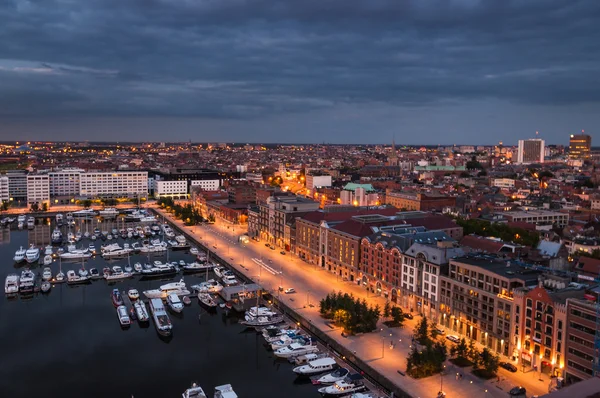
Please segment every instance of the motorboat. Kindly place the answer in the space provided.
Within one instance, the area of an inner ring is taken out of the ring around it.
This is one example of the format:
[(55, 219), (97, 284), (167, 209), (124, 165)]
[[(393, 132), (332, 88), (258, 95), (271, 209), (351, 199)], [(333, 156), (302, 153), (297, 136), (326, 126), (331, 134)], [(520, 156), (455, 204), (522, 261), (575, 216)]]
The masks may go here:
[(73, 244), (75, 241), (75, 236), (72, 232), (68, 232), (67, 235), (67, 241), (69, 244)]
[(16, 274), (10, 274), (6, 276), (5, 283), (5, 294), (10, 295), (18, 293), (19, 289), (19, 276)]
[(199, 293), (218, 293), (222, 291), (223, 287), (219, 282), (214, 280), (215, 279), (211, 279), (209, 280), (196, 285), (192, 285), (191, 288), (195, 291)]
[(63, 214), (59, 213), (55, 216), (56, 223), (59, 227), (60, 226), (63, 224), (63, 220), (64, 218)]
[(108, 281), (125, 279), (129, 278), (133, 276), (133, 274), (129, 272), (124, 272), (122, 268), (119, 266), (113, 266), (111, 270), (108, 272), (104, 272), (104, 278)]
[(64, 260), (78, 260), (87, 259), (91, 257), (93, 255), (86, 249), (71, 249), (70, 251), (64, 252), (58, 255)]
[(123, 305), (119, 305), (116, 310), (117, 310), (117, 313), (121, 326), (124, 327), (130, 326), (131, 322), (127, 309), (128, 308)]
[(349, 370), (346, 368), (339, 368), (334, 371), (325, 375), (324, 375), (313, 381), (313, 384), (332, 384), (342, 380), (349, 374)]
[(317, 391), (323, 395), (330, 396), (347, 396), (355, 393), (364, 391), (368, 388), (364, 384), (364, 378), (359, 374), (349, 374), (343, 379), (334, 383), (333, 385), (322, 387)]
[(172, 324), (163, 304), (162, 300), (157, 298), (152, 298), (150, 301), (150, 307), (157, 332), (161, 335), (165, 336), (169, 336), (172, 332)]
[(188, 306), (191, 305), (191, 300), (189, 296), (183, 296), (182, 301), (184, 304), (184, 305)]
[(275, 327), (277, 331), (271, 332), (272, 334), (267, 333), (265, 334), (265, 330), (263, 330), (263, 335), (267, 343), (271, 344), (278, 341), (283, 340), (284, 336), (291, 338), (302, 335), (301, 329), (280, 329)]
[(47, 281), (51, 280), (52, 278), (52, 271), (50, 267), (45, 267), (43, 270), (42, 276), (42, 280)]
[(231, 385), (232, 384), (226, 384), (224, 385), (216, 386), (215, 389), (214, 394), (214, 398), (236, 398), (238, 397), (236, 393), (234, 391)]
[(53, 249), (54, 249), (52, 245), (47, 245), (45, 248), (44, 255), (47, 255), (52, 256), (54, 254)]
[(147, 322), (149, 319), (149, 315), (145, 304), (142, 300), (138, 300), (133, 304), (133, 308), (135, 309), (137, 317), (139, 322)]
[(132, 288), (128, 290), (128, 297), (133, 301), (138, 300), (140, 296), (138, 290), (134, 288)]
[(78, 275), (81, 277), (89, 277), (89, 272), (82, 266), (78, 271)]
[(160, 244), (152, 244), (142, 245), (140, 249), (141, 254), (142, 253), (157, 253), (164, 252), (168, 250), (168, 247), (166, 243), (162, 242), (158, 243)]
[(193, 383), (191, 387), (185, 390), (183, 394), (182, 393), (182, 398), (207, 398), (207, 397), (202, 388), (200, 387), (195, 383)]
[(198, 293), (198, 296), (199, 302), (203, 304), (210, 309), (216, 309), (217, 305), (217, 302), (213, 299), (211, 295), (207, 293)]
[(24, 223), (22, 222), (18, 222), (17, 226), (19, 230), (23, 229), (24, 227)]
[(293, 335), (295, 336), (282, 335), (279, 340), (273, 341), (270, 345), (272, 350), (274, 351), (278, 349), (289, 345), (293, 343), (298, 343), (304, 345), (311, 344), (311, 340), (307, 336), (299, 334)]
[(33, 217), (28, 217), (27, 222), (27, 228), (30, 229), (30, 230), (35, 228), (35, 218)]
[(27, 218), (25, 214), (19, 214), (17, 218), (17, 222), (21, 223), (25, 223), (26, 222), (26, 218)]
[(310, 361), (325, 357), (327, 357), (330, 355), (327, 353), (310, 353), (308, 354), (302, 355), (288, 359), (290, 363), (297, 365), (307, 364)]
[(33, 291), (35, 283), (36, 276), (35, 275), (30, 269), (26, 269), (22, 270), (21, 275), (19, 281), (19, 291), (22, 292), (28, 292)]
[(334, 358), (328, 357), (324, 357), (311, 361), (304, 365), (298, 366), (293, 369), (293, 372), (300, 376), (311, 376), (331, 371), (336, 369), (339, 367), (337, 363)]
[(50, 265), (52, 263), (53, 259), (52, 255), (45, 255), (43, 260), (43, 264), (46, 265)]
[(29, 264), (34, 263), (38, 261), (40, 256), (40, 249), (34, 246), (35, 245), (30, 245), (32, 246), (26, 251), (25, 255), (25, 259)]
[(236, 277), (232, 275), (225, 275), (222, 279), (223, 284), (227, 286), (233, 286), (238, 284), (239, 283)]
[(207, 270), (212, 268), (214, 264), (210, 263), (206, 263), (202, 264), (197, 262), (191, 262), (193, 263), (188, 263), (181, 266), (184, 272), (198, 272)]
[(77, 274), (74, 270), (68, 270), (66, 276), (68, 285), (69, 284), (78, 284), (89, 283), (90, 280), (88, 276), (81, 276)]
[(245, 313), (245, 317), (249, 317), (252, 318), (262, 316), (268, 316), (277, 315), (278, 313), (273, 311), (267, 307), (261, 306), (256, 306), (249, 308)]
[(119, 211), (116, 208), (110, 207), (103, 209), (98, 212), (98, 215), (107, 218), (113, 218), (119, 215)]
[(214, 267), (214, 272), (217, 277), (221, 278), (225, 275), (224, 272), (228, 270), (224, 267)]
[(95, 216), (96, 214), (96, 212), (92, 209), (84, 209), (78, 211), (72, 212), (72, 217), (75, 218), (90, 218)]
[(197, 248), (195, 247), (191, 247), (190, 250), (190, 254), (196, 256), (200, 253), (199, 252)]
[(116, 243), (114, 243), (104, 247), (102, 250), (102, 257), (106, 259), (125, 258), (129, 256), (132, 251), (132, 248), (123, 248)]
[(274, 351), (274, 355), (280, 358), (288, 358), (301, 355), (304, 355), (308, 353), (314, 353), (320, 351), (316, 345), (308, 344), (310, 345), (304, 345), (297, 343), (293, 343), (285, 347), (280, 348)]
[(75, 241), (77, 242), (81, 241), (81, 240), (83, 236), (81, 232), (82, 231), (77, 231), (75, 235)]
[(65, 274), (61, 271), (59, 270), (55, 277), (55, 282), (60, 283), (64, 282), (66, 277), (65, 278)]
[(101, 278), (101, 277), (97, 268), (90, 268), (89, 273), (90, 278), (94, 279), (98, 279)]
[(21, 246), (15, 253), (13, 260), (17, 263), (19, 263), (25, 260), (25, 257), (27, 250), (25, 249)]
[(133, 269), (131, 265), (128, 264), (124, 266), (124, 268), (125, 272), (132, 273), (133, 271)]
[(184, 306), (178, 295), (174, 293), (170, 293), (167, 297), (167, 303), (172, 310), (178, 313), (182, 312), (184, 307)]
[(134, 268), (135, 272), (140, 273), (143, 269), (143, 267), (141, 263), (138, 262), (134, 264)]
[(42, 292), (42, 293), (46, 293), (50, 291), (52, 286), (50, 282), (48, 281), (43, 281), (40, 288)]
[(111, 295), (111, 299), (113, 303), (114, 306), (117, 307), (123, 305), (123, 299), (119, 290), (119, 289), (116, 288), (112, 290)]
[(141, 272), (142, 276), (147, 277), (155, 277), (169, 275), (173, 275), (177, 273), (177, 268), (171, 264), (165, 263), (158, 261), (154, 261), (153, 265), (150, 268), (144, 269)]
[(96, 246), (92, 243), (90, 243), (88, 247), (88, 251), (93, 254), (96, 254)]
[(143, 292), (146, 297), (151, 299), (155, 298), (166, 299), (169, 294), (173, 293), (179, 296), (191, 294), (187, 288), (183, 278), (178, 282), (173, 282), (166, 284), (162, 285), (157, 289), (148, 290)]

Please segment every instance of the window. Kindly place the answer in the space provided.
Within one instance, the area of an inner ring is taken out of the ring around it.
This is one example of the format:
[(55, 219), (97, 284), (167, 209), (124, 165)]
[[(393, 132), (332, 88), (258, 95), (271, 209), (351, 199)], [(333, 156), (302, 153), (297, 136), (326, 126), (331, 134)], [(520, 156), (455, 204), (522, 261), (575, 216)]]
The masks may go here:
[(528, 298), (526, 301), (526, 306), (529, 308), (533, 307), (532, 306), (532, 300)]

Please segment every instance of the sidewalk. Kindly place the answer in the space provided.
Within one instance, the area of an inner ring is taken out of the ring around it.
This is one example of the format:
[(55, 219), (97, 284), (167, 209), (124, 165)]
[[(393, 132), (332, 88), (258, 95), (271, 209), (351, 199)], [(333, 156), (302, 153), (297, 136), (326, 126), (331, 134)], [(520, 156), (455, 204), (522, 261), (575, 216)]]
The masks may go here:
[[(448, 398), (457, 397), (506, 397), (509, 389), (521, 383), (526, 387), (528, 396), (547, 392), (547, 383), (538, 382), (541, 386), (536, 386), (530, 375), (519, 372), (516, 375), (500, 369), (501, 382), (497, 384), (497, 379), (484, 381), (474, 376), (466, 369), (459, 369), (447, 361), (445, 376), (436, 375), (425, 379), (416, 380), (399, 374), (397, 370), (406, 371), (406, 358), (409, 353), (413, 328), (420, 319), (417, 315), (414, 320), (406, 320), (405, 325), (402, 329), (387, 327), (380, 321), (379, 332), (368, 333), (358, 336), (342, 337), (340, 328), (331, 328), (320, 315), (318, 309), (318, 302), (330, 292), (339, 290), (350, 293), (359, 298), (366, 298), (371, 305), (379, 304), (382, 309), (386, 300), (382, 297), (370, 295), (362, 288), (356, 284), (342, 281), (334, 275), (314, 265), (307, 264), (291, 254), (281, 255), (278, 250), (271, 250), (259, 242), (239, 244), (234, 233), (215, 225), (206, 225), (199, 227), (187, 227), (158, 208), (153, 207), (167, 219), (188, 232), (211, 251), (216, 252), (223, 258), (230, 260), (231, 265), (251, 279), (256, 281), (302, 315), (314, 325), (350, 350), (413, 397), (435, 397), (440, 389), (441, 381)], [(283, 294), (277, 289), (281, 285), (285, 288), (293, 286), (298, 293), (287, 295)], [(264, 268), (251, 259), (263, 259), (268, 266)], [(464, 375), (460, 381), (455, 376), (457, 372)], [(391, 340), (396, 345), (390, 349)], [(447, 342), (448, 349), (453, 343)]]

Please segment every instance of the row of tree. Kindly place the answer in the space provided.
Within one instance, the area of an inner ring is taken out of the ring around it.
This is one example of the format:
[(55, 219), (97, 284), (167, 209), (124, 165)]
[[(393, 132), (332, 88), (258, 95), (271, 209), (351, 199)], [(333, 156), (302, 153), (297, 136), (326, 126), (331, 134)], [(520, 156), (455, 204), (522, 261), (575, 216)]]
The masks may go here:
[(450, 349), (450, 355), (456, 358), (456, 363), (465, 365), (472, 364), (474, 368), (473, 372), (480, 377), (489, 378), (493, 377), (497, 372), (499, 365), (499, 357), (495, 355), (486, 347), (480, 351), (476, 348), (474, 341), (472, 339), (468, 345), (466, 341), (463, 337), (459, 342)]
[(168, 211), (174, 214), (175, 217), (182, 220), (186, 225), (195, 225), (205, 220), (200, 213), (195, 207), (188, 203), (184, 205), (179, 204), (174, 202), (172, 198), (168, 197), (164, 198), (160, 198), (157, 200), (157, 204)]
[(437, 339), (437, 333), (434, 322), (429, 322), (426, 317), (423, 317), (416, 326), (413, 333), (413, 343), (416, 342), (419, 344), (412, 344), (412, 348), (407, 359), (407, 374), (415, 378), (421, 378), (430, 376), (439, 373), (443, 370), (443, 365), (447, 357), (447, 348), (444, 342)]
[(396, 306), (391, 306), (387, 300), (383, 309), (383, 317), (392, 319), (384, 323), (388, 326), (393, 327), (402, 327), (405, 320), (405, 315), (401, 308)]
[(368, 306), (365, 299), (361, 300), (355, 297), (351, 294), (339, 292), (334, 292), (329, 294), (320, 301), (320, 313), (324, 318), (333, 320), (336, 325), (343, 327), (344, 331), (351, 334), (365, 332), (370, 332), (376, 329), (381, 310), (379, 306)]
[(457, 218), (456, 221), (458, 225), (462, 227), (465, 235), (474, 234), (482, 236), (490, 236), (497, 237), (505, 241), (518, 243), (527, 246), (532, 247), (537, 246), (539, 239), (539, 234), (535, 232), (526, 230), (521, 228), (517, 228), (511, 227), (505, 224), (497, 223), (491, 223), (484, 220)]

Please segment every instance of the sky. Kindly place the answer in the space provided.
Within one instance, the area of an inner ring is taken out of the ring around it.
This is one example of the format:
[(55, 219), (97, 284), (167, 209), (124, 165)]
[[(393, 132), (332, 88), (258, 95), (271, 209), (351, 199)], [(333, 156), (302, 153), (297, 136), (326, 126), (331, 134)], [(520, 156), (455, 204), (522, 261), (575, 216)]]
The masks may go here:
[(589, 0), (133, 0), (0, 0), (0, 140), (179, 141), (205, 142), (360, 143), (433, 144), (515, 144), (517, 140), (539, 136), (552, 144), (567, 144), (569, 135), (584, 130), (599, 142), (600, 111), (600, 2)]

